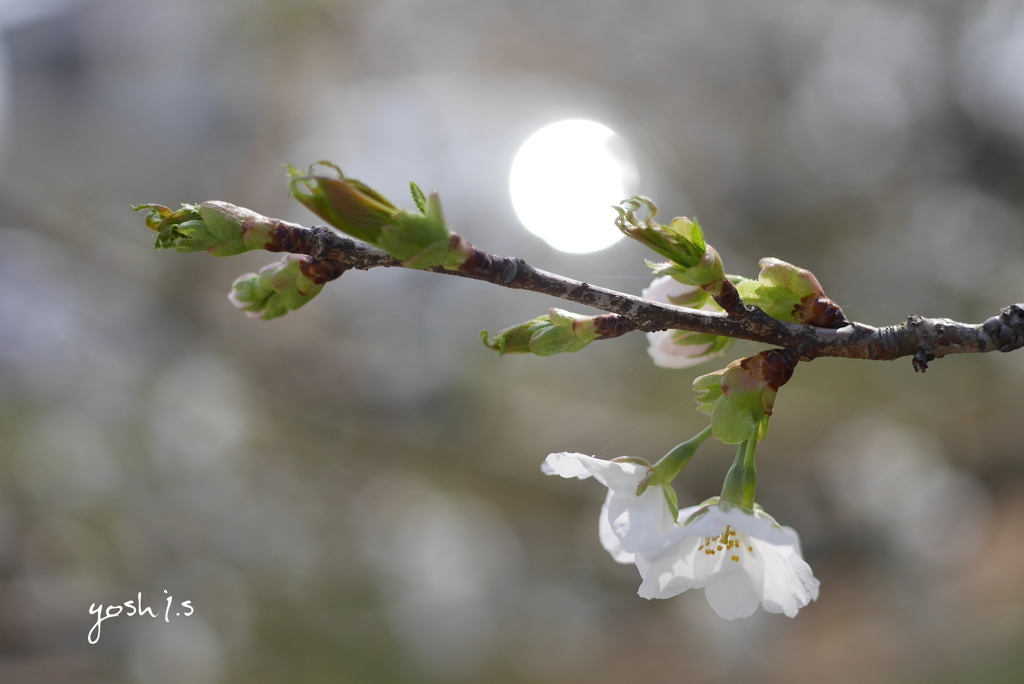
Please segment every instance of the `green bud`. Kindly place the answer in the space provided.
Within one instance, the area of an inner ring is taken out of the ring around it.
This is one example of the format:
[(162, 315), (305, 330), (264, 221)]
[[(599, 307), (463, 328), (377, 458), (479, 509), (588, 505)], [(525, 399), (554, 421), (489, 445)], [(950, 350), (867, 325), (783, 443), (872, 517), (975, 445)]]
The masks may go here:
[[(391, 223), (393, 215), (399, 211), (392, 203), (374, 190), (354, 178), (346, 178), (340, 168), (328, 161), (315, 162), (305, 173), (288, 165), (291, 194), (309, 210), (346, 234), (374, 245), (378, 243), (384, 226)], [(319, 165), (335, 170), (337, 177), (313, 174), (314, 168)]]
[[(726, 288), (731, 289), (726, 281), (723, 263), (717, 251), (705, 242), (703, 234), (697, 221), (681, 217), (674, 218), (668, 226), (660, 225), (653, 220), (658, 208), (651, 200), (636, 195), (614, 207), (620, 213), (615, 223), (623, 233), (635, 239), (670, 260), (667, 264), (648, 263), (656, 276), (670, 275), (681, 283), (700, 288), (717, 298), (723, 295)], [(638, 217), (637, 212), (643, 206), (647, 211), (646, 219)]]
[(712, 246), (706, 244), (706, 251), (699, 261), (692, 267), (682, 267), (672, 262), (664, 263), (646, 262), (654, 276), (670, 276), (681, 283), (697, 287), (711, 295), (716, 297), (722, 294), (723, 289), (729, 279), (724, 272), (724, 266), (720, 256)]
[(251, 250), (264, 248), (271, 240), (273, 225), (271, 220), (253, 211), (224, 202), (210, 201), (199, 205), (183, 204), (179, 210), (172, 212), (169, 208), (155, 204), (145, 204), (134, 206), (134, 211), (149, 210), (145, 220), (148, 227), (158, 233), (155, 244), (158, 249), (170, 248), (183, 253), (206, 251), (215, 256), (230, 256)]
[(509, 353), (532, 353), (539, 356), (548, 356), (560, 353), (570, 353), (580, 350), (592, 341), (601, 337), (602, 332), (594, 320), (600, 317), (578, 315), (562, 309), (552, 308), (547, 314), (498, 332), (493, 337), (486, 331), (482, 331), (480, 337), (484, 345), (502, 355)]
[(685, 284), (694, 285), (703, 289), (713, 296), (719, 296), (726, 281), (723, 263), (720, 256), (714, 248), (708, 245), (704, 254), (698, 264), (686, 270), (676, 278)]
[(311, 261), (309, 256), (294, 254), (286, 254), (281, 261), (266, 266), (258, 272), (244, 275), (234, 281), (229, 300), (251, 318), (260, 318), (267, 320), (283, 316), (289, 311), (299, 309), (307, 303), (323, 289), (324, 285), (315, 283), (303, 273), (303, 266)]
[(507, 328), (496, 333), (491, 337), (486, 329), (480, 333), (480, 338), (485, 346), (497, 352), (501, 356), (510, 353), (531, 353), (530, 342), (534, 333), (540, 331), (547, 326), (551, 326), (547, 316), (541, 316), (513, 327)]
[[(702, 232), (696, 221), (680, 217), (676, 218), (667, 226), (656, 223), (653, 219), (659, 209), (652, 201), (644, 197), (635, 196), (614, 207), (619, 214), (615, 222), (620, 231), (670, 260), (683, 269), (694, 267), (699, 264), (706, 251), (706, 246)], [(647, 218), (639, 218), (636, 213), (643, 206), (647, 211)]]
[(775, 258), (764, 258), (759, 261), (761, 269), (757, 280), (747, 280), (737, 283), (737, 289), (744, 302), (758, 307), (771, 316), (783, 321), (829, 328), (839, 328), (846, 324), (846, 319), (841, 309), (825, 295), (819, 282), (811, 272)]
[(712, 429), (715, 437), (725, 443), (739, 443), (754, 438), (761, 440), (767, 433), (768, 419), (772, 412), (778, 388), (791, 378), (794, 366), (780, 350), (768, 350), (750, 357), (734, 361), (725, 368), (694, 379), (693, 387), (697, 393), (698, 409), (712, 416)]
[[(340, 168), (329, 162), (322, 161), (312, 165), (305, 173), (289, 166), (291, 194), (318, 216), (345, 233), (375, 246), (401, 260), (405, 267), (423, 269), (438, 266), (456, 270), (470, 255), (468, 242), (455, 238), (447, 226), (437, 192), (432, 192), (426, 196), (414, 182), (409, 186), (418, 211), (401, 210), (376, 191), (355, 179), (345, 177)], [(317, 164), (336, 171), (336, 177), (313, 173)]]

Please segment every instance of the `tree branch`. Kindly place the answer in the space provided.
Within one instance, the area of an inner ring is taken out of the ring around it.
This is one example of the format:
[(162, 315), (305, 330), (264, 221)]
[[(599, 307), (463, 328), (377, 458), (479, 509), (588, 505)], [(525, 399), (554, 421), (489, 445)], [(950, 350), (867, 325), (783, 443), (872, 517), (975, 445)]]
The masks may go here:
[[(425, 270), (490, 282), (499, 286), (542, 293), (616, 314), (619, 318), (603, 317), (611, 338), (636, 329), (647, 332), (678, 329), (753, 341), (791, 349), (805, 362), (822, 356), (874, 360), (890, 360), (912, 355), (915, 370), (924, 372), (929, 361), (951, 354), (1014, 350), (1024, 346), (1024, 304), (1013, 304), (981, 324), (971, 325), (946, 319), (911, 316), (902, 324), (878, 328), (854, 322), (835, 330), (779, 321), (753, 306), (743, 307), (743, 313), (707, 312), (664, 304), (582, 282), (538, 269), (515, 257), (499, 257), (473, 247), (473, 257), (457, 271), (436, 267)], [(305, 254), (313, 259), (302, 271), (320, 283), (335, 279), (348, 269), (366, 270), (378, 267), (403, 267), (402, 261), (324, 227), (307, 228), (273, 218), (275, 226), (272, 242), (266, 246), (267, 251)], [(451, 240), (468, 244), (457, 234)]]

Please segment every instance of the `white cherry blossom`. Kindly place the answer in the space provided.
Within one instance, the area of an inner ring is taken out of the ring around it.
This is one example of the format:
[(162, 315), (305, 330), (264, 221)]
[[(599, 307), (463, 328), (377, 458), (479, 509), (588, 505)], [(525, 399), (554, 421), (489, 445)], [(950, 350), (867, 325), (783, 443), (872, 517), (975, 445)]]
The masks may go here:
[[(646, 333), (649, 343), (648, 352), (656, 366), (673, 369), (679, 369), (697, 365), (726, 352), (733, 341), (704, 334), (677, 330), (665, 330)], [(663, 276), (653, 280), (649, 287), (642, 290), (642, 296), (653, 301), (689, 307), (699, 310), (718, 310), (714, 300), (704, 294), (699, 288), (681, 283), (670, 276)]]
[(577, 453), (560, 452), (549, 455), (542, 465), (542, 470), (545, 474), (578, 479), (593, 477), (609, 489), (599, 517), (599, 537), (604, 547), (618, 563), (634, 563), (638, 554), (655, 557), (671, 540), (665, 535), (677, 527), (664, 487), (655, 485), (649, 486), (638, 497), (636, 493), (639, 486), (650, 474), (652, 467), (639, 459), (604, 460)]
[(718, 615), (729, 620), (751, 616), (759, 604), (767, 611), (794, 617), (800, 609), (818, 597), (819, 583), (802, 557), (798, 534), (791, 528), (781, 526), (758, 506), (752, 511), (712, 499), (702, 505), (680, 510), (678, 526), (666, 533), (661, 552), (654, 555), (636, 555), (634, 559), (643, 579), (638, 595), (645, 598), (668, 598), (693, 588), (704, 588), (707, 600)]

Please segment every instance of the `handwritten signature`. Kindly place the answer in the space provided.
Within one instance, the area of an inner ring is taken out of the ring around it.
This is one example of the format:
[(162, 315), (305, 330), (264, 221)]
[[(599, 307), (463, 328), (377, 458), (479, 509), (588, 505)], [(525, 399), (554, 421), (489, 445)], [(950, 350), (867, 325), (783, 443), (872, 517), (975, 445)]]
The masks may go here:
[[(121, 604), (108, 605), (104, 611), (104, 604), (91, 603), (89, 610), (90, 615), (96, 614), (97, 618), (88, 635), (88, 643), (93, 644), (98, 643), (101, 633), (101, 625), (105, 620), (122, 615), (122, 611), (126, 617), (137, 616), (148, 616), (156, 618), (160, 615), (148, 606), (143, 606), (142, 592), (138, 592), (138, 601), (129, 600)], [(190, 616), (195, 612), (190, 600), (180, 602), (180, 610), (173, 611), (175, 616)], [(164, 611), (165, 622), (170, 622), (171, 611), (173, 603), (173, 596), (169, 595), (166, 598), (166, 604)], [(169, 593), (164, 589), (165, 594)]]

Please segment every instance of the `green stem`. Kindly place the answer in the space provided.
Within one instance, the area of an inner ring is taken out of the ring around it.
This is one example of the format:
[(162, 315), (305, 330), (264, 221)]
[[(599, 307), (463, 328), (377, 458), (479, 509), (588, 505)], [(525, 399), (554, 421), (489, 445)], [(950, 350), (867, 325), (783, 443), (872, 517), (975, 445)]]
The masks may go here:
[(744, 471), (742, 506), (747, 509), (752, 509), (755, 501), (757, 474), (756, 476), (755, 458), (757, 439), (754, 437), (748, 440), (748, 446), (746, 450), (743, 467)]
[(745, 491), (744, 482), (744, 475), (746, 455), (750, 440), (746, 440), (738, 445), (738, 449), (735, 459), (726, 476), (721, 493), (721, 499), (739, 506), (743, 505)]
[(735, 460), (726, 476), (721, 495), (721, 499), (747, 509), (752, 509), (755, 501), (756, 487), (756, 469), (755, 465), (756, 443), (756, 436), (739, 444)]
[(691, 439), (678, 445), (671, 450), (653, 466), (651, 482), (666, 486), (670, 485), (691, 459), (701, 445), (713, 433), (710, 425)]

